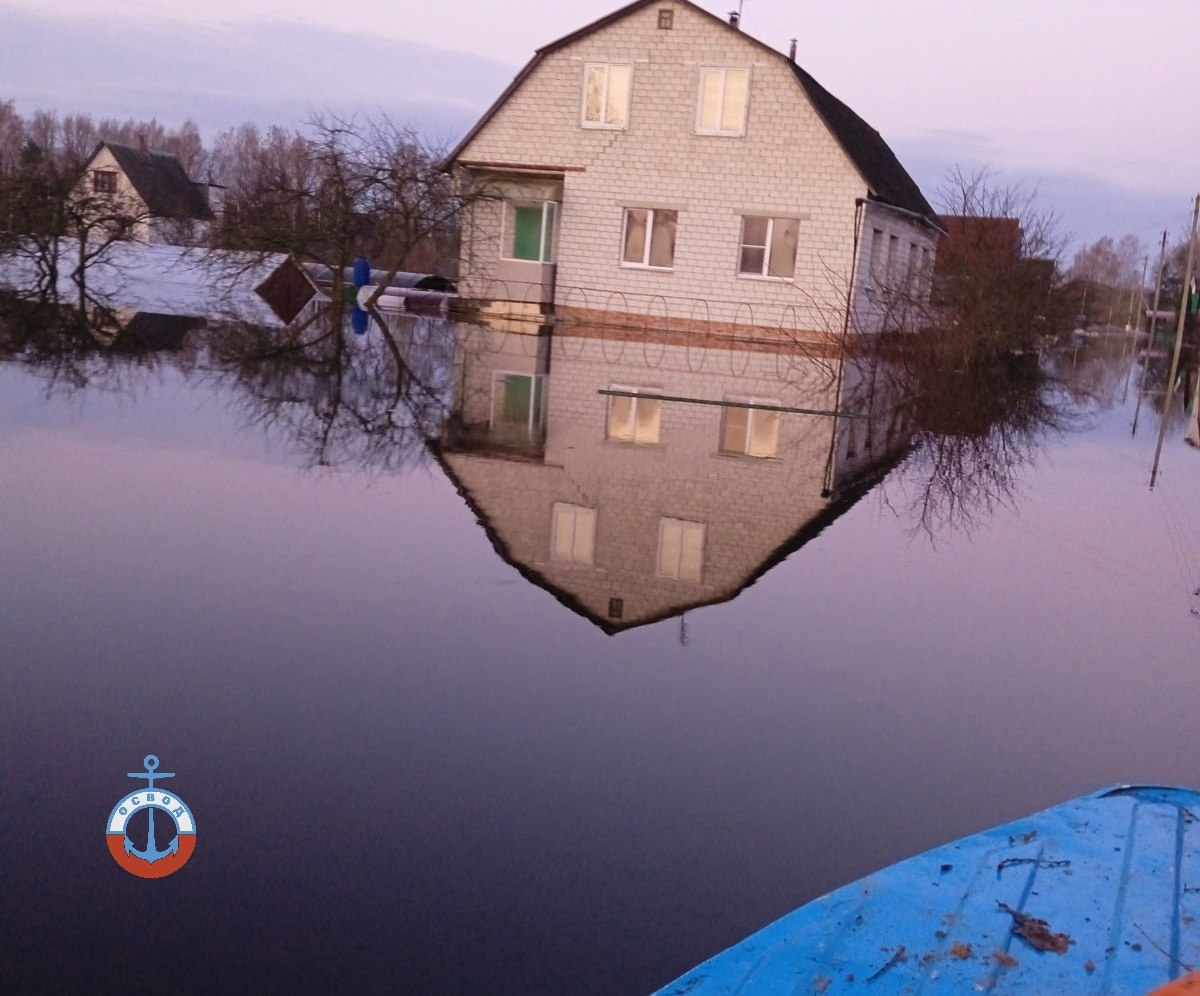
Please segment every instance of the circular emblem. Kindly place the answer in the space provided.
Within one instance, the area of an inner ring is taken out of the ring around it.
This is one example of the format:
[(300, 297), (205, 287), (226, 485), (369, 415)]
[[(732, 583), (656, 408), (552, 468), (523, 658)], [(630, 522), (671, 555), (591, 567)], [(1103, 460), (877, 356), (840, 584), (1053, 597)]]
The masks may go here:
[[(148, 788), (131, 793), (119, 801), (111, 812), (106, 829), (106, 838), (109, 851), (120, 866), (130, 873), (143, 878), (161, 878), (178, 871), (188, 861), (195, 849), (196, 839), (195, 822), (190, 809), (178, 796), (155, 789), (155, 780), (175, 777), (173, 773), (158, 773), (159, 760), (154, 754), (144, 757), (145, 773), (128, 773), (128, 777), (148, 780)], [(145, 847), (138, 848), (129, 835), (131, 821), (144, 811), (147, 819)], [(158, 843), (167, 839), (168, 834), (163, 831), (173, 832), (165, 846), (159, 848)], [(159, 814), (157, 840), (155, 814)]]

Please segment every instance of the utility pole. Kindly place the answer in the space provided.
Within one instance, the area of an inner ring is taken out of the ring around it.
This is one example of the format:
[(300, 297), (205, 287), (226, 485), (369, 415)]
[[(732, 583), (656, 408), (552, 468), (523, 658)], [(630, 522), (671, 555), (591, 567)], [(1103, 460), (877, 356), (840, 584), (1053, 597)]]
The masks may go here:
[(1126, 327), (1127, 332), (1132, 330), (1132, 322), (1134, 310), (1135, 299), (1139, 294), (1144, 294), (1146, 270), (1147, 270), (1149, 257), (1144, 255), (1142, 274), (1139, 284), (1131, 290)]
[(1163, 413), (1162, 421), (1153, 463), (1150, 484), (1151, 489), (1155, 486), (1162, 447), (1164, 442), (1175, 391), (1175, 384), (1181, 353), (1185, 322), (1189, 303), (1189, 291), (1194, 273), (1195, 249), (1198, 221), (1200, 221), (1200, 193), (1195, 198), (1191, 230), (1189, 238), (1186, 267), (1180, 302), (1175, 345), (1168, 381), (1168, 388)]
[(1144, 391), (1150, 356), (1150, 350), (1155, 339), (1157, 319), (1165, 261), (1165, 254), (1168, 232), (1164, 230), (1162, 237), (1155, 292), (1153, 305), (1148, 319), (1149, 329), (1149, 339), (1146, 346), (1146, 354), (1143, 362), (1141, 376), (1139, 382), (1139, 391), (1132, 428), (1132, 435), (1136, 436), (1141, 405), (1144, 395)]

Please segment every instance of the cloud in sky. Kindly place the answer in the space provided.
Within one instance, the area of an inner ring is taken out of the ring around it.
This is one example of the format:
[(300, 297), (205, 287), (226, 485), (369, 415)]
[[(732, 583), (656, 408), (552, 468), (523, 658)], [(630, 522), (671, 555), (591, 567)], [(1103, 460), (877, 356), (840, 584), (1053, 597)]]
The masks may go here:
[(14, 98), (23, 114), (39, 109), (89, 112), (95, 117), (156, 117), (173, 124), (192, 116), (207, 135), (250, 119), (260, 124), (300, 125), (314, 110), (385, 112), (401, 123), (411, 123), (432, 137), (449, 141), (461, 135), (511, 78), (512, 68), (480, 57), (434, 49), (421, 44), (280, 22), (187, 26), (159, 18), (131, 21), (86, 15), (69, 19), (0, 7), (6, 30), (0, 36), (0, 99)]
[[(1151, 8), (1134, 0), (1009, 0), (1003, 5), (951, 3), (947, 0), (844, 0), (840, 4), (802, 5), (774, 0), (743, 0), (745, 30), (782, 51), (795, 36), (800, 63), (882, 132), (927, 191), (953, 163), (987, 163), (1060, 199), (1060, 211), (1081, 239), (1116, 230), (1116, 218), (1143, 235), (1188, 215), (1190, 193), (1199, 182), (1200, 128), (1179, 112), (1179, 97), (1190, 92), (1193, 61), (1188, 31), (1195, 0), (1160, 0)], [(449, 140), (463, 132), (538, 47), (616, 9), (620, 0), (573, 0), (572, 4), (546, 5), (543, 0), (443, 0), (361, 12), (315, 0), (209, 0), (203, 5), (166, 6), (154, 0), (0, 0), (0, 65), (5, 66), (0, 96), (15, 96), (22, 111), (45, 107), (124, 117), (154, 113), (169, 120), (191, 115), (210, 131), (247, 119), (295, 124), (314, 108), (382, 110)], [(701, 0), (700, 6), (722, 17), (732, 5), (726, 0)], [(1080, 200), (1079, 191), (1095, 192), (1100, 200)]]

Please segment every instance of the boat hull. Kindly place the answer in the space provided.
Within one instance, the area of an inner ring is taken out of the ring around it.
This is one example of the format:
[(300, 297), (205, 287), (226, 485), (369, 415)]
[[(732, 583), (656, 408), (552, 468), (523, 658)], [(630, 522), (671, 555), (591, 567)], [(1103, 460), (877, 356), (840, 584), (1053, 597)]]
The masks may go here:
[(1107, 789), (921, 854), (863, 878), (795, 910), (659, 990), (655, 996), (793, 996), (804, 993), (943, 994), (1146, 994), (1200, 966), (1200, 793), (1184, 788), (1138, 786)]

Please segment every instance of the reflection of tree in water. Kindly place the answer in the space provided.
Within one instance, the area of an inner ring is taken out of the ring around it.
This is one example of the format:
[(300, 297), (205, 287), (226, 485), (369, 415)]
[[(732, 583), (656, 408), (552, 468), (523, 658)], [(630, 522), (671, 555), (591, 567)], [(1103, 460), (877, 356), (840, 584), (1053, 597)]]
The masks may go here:
[(72, 393), (87, 390), (134, 393), (151, 385), (168, 365), (189, 374), (195, 363), (197, 354), (186, 333), (203, 326), (202, 319), (173, 316), (120, 315), (97, 304), (83, 309), (73, 305), (60, 305), (47, 300), (23, 300), (11, 294), (0, 294), (0, 359), (14, 358), (45, 381), (48, 394)]
[(435, 436), (446, 408), (435, 378), (417, 377), (403, 358), (398, 337), (411, 332), (421, 318), (390, 323), (391, 327), (373, 326), (368, 336), (358, 338), (347, 330), (344, 309), (331, 307), (301, 327), (270, 329), (251, 326), (226, 326), (213, 331), (208, 342), (217, 381), (234, 387), (234, 403), (244, 414), (247, 424), (276, 435), (303, 450), (307, 466), (329, 467), (345, 464), (382, 471), (395, 471), (425, 459), (425, 442)]
[(1165, 411), (1169, 392), (1172, 352), (1169, 348), (1159, 348), (1145, 355), (1142, 360), (1145, 365), (1142, 411), (1145, 412), (1147, 407), (1161, 418), (1165, 415), (1167, 422), (1167, 432), (1172, 435), (1185, 432), (1189, 423), (1191, 404), (1194, 397), (1200, 357), (1196, 348), (1191, 346), (1183, 348), (1176, 377), (1175, 391), (1170, 411)]
[(1045, 352), (1043, 359), (1043, 368), (1047, 376), (1055, 381), (1063, 393), (1083, 409), (1106, 410), (1125, 400), (1128, 391), (1137, 389), (1138, 370), (1134, 369), (1139, 342), (1131, 335), (1089, 337), (1075, 336), (1065, 343)]
[(357, 337), (346, 328), (342, 308), (330, 308), (297, 327), (267, 327), (229, 323), (212, 326), (197, 317), (112, 312), (97, 306), (86, 310), (24, 300), (0, 295), (0, 359), (11, 358), (46, 381), (48, 394), (97, 390), (135, 395), (153, 387), (170, 369), (190, 378), (200, 368), (207, 381), (228, 394), (232, 406), (243, 414), (246, 424), (265, 431), (302, 451), (306, 466), (354, 466), (391, 472), (424, 459), (426, 441), (436, 437), (445, 413), (443, 372), (451, 366), (437, 355), (446, 339), (427, 334), (422, 342), (429, 360), (414, 374), (411, 341), (424, 319), (414, 317), (373, 325), (367, 337)]
[(972, 531), (1001, 508), (1014, 508), (1019, 495), (1021, 472), (1034, 464), (1048, 436), (1082, 428), (1082, 421), (1071, 409), (1069, 399), (1042, 373), (1034, 357), (1019, 357), (962, 373), (940, 371), (923, 376), (910, 370), (907, 398), (915, 428), (912, 454), (884, 493), (885, 502), (911, 516), (913, 531), (924, 531), (932, 539), (937, 532), (948, 530)]

